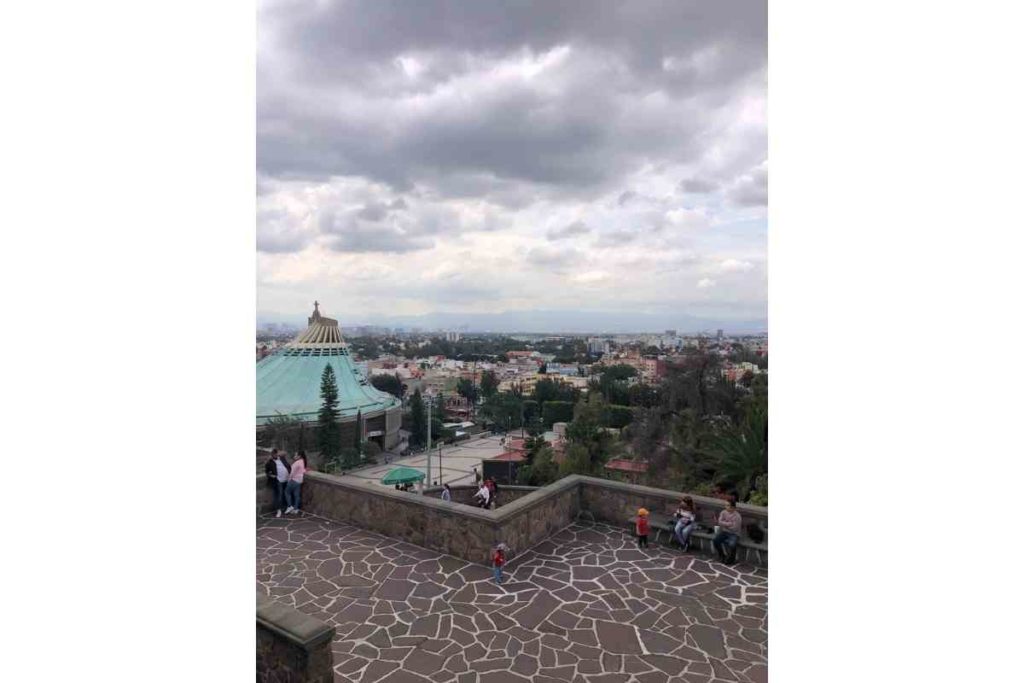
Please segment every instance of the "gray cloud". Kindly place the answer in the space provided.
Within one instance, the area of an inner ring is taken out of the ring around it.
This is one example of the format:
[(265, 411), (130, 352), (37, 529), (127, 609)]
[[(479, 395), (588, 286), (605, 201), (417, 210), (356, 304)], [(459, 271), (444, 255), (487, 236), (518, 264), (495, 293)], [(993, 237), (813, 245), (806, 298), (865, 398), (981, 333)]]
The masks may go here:
[[(354, 304), (371, 311), (399, 305), (410, 310), (449, 305), (492, 308), (551, 298), (569, 307), (600, 302), (610, 308), (642, 301), (673, 308), (696, 304), (739, 310), (764, 303), (763, 268), (720, 272), (727, 260), (762, 262), (767, 185), (764, 107), (767, 52), (765, 0), (714, 3), (701, 0), (524, 0), (494, 4), (472, 0), (260, 0), (257, 73), (257, 240), (262, 300), (283, 308), (307, 299), (326, 283), (346, 287)], [(716, 286), (695, 291), (700, 279), (715, 279)], [(362, 288), (351, 287), (356, 270), (365, 281)]]
[(577, 220), (560, 228), (549, 230), (547, 234), (548, 238), (553, 241), (574, 237), (586, 234), (590, 232), (590, 228), (585, 223)]
[(729, 193), (730, 199), (737, 205), (746, 207), (757, 206), (766, 206), (768, 202), (768, 186), (767, 171), (762, 167), (754, 170), (749, 174), (739, 179)]
[(766, 55), (764, 3), (725, 3), (636, 1), (483, 3), (467, 1), (409, 2), (379, 0), (361, 3), (268, 3), (260, 13), (261, 33), (266, 33), (260, 48), (257, 147), (259, 171), (283, 177), (320, 177), (359, 174), (405, 190), (420, 184), (437, 186), (440, 176), (481, 174), (505, 181), (553, 186), (577, 193), (604, 187), (625, 171), (657, 159), (697, 161), (715, 112), (729, 105), (735, 87), (763, 69)]
[(283, 210), (279, 209), (265, 209), (257, 212), (257, 250), (267, 253), (289, 253), (301, 251), (311, 242), (312, 233), (303, 227), (302, 222)]
[(706, 179), (694, 178), (689, 178), (681, 181), (679, 185), (679, 190), (685, 193), (700, 194), (704, 194), (716, 191), (719, 186), (717, 182)]

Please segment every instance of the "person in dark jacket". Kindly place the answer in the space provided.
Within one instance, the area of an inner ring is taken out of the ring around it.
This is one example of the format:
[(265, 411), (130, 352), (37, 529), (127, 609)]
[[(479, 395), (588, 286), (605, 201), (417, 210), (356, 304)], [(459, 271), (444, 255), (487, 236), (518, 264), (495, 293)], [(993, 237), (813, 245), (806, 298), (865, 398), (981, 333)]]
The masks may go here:
[(276, 511), (276, 517), (280, 517), (285, 508), (286, 502), (285, 490), (291, 468), (284, 454), (279, 454), (275, 447), (271, 452), (271, 456), (265, 464), (265, 470), (267, 481), (273, 492), (273, 507)]

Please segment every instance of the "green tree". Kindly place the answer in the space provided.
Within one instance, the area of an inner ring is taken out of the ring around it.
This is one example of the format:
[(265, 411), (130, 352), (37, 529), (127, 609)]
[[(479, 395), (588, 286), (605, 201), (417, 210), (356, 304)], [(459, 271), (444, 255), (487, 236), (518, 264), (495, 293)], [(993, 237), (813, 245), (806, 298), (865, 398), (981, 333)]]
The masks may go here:
[(410, 401), (410, 444), (415, 447), (421, 447), (426, 444), (427, 434), (427, 419), (426, 410), (422, 396), (421, 391), (416, 389)]
[(457, 393), (465, 398), (473, 405), (475, 405), (479, 396), (479, 390), (472, 380), (467, 378), (460, 378), (457, 383), (456, 389)]
[(373, 375), (370, 380), (372, 385), (376, 388), (391, 394), (399, 398), (403, 398), (405, 391), (405, 386), (398, 375), (389, 373)]
[(323, 371), (321, 379), (321, 407), (318, 414), (318, 445), (321, 456), (325, 462), (335, 459), (340, 453), (341, 446), (338, 401), (338, 390), (335, 376), (332, 366), (328, 364)]
[(340, 461), (341, 469), (351, 469), (361, 465), (361, 455), (357, 449), (351, 447), (347, 447), (343, 448), (338, 458)]
[(292, 452), (306, 449), (306, 443), (307, 435), (305, 425), (301, 419), (295, 416), (278, 413), (278, 414), (268, 419), (259, 432), (258, 441), (261, 446), (273, 447)]
[(517, 480), (518, 484), (533, 486), (544, 486), (555, 481), (559, 478), (559, 465), (555, 463), (553, 450), (548, 446), (540, 447), (529, 463), (521, 466), (518, 471)]
[(567, 401), (545, 401), (542, 408), (543, 422), (545, 428), (551, 429), (554, 423), (559, 422), (568, 422), (572, 420), (574, 403)]
[(575, 407), (573, 420), (566, 427), (566, 438), (569, 444), (566, 452), (566, 458), (562, 466), (562, 474), (571, 474), (600, 475), (611, 452), (613, 437), (601, 427), (606, 405), (600, 394), (593, 394), (579, 401)]
[(621, 429), (627, 426), (633, 420), (633, 411), (629, 406), (615, 405), (605, 405), (604, 412), (602, 416), (602, 423), (604, 426)]
[(483, 397), (488, 399), (494, 395), (497, 391), (499, 383), (495, 374), (492, 370), (487, 370), (482, 373), (480, 383), (480, 391)]
[(363, 426), (361, 413), (361, 409), (359, 409), (356, 416), (354, 434), (353, 445), (357, 452), (357, 453), (361, 454), (362, 450), (362, 442)]
[(483, 418), (502, 430), (520, 428), (523, 409), (521, 397), (511, 392), (500, 392), (495, 394), (484, 403), (479, 412)]
[(768, 507), (768, 478), (766, 473), (757, 477), (754, 490), (750, 494), (748, 502), (753, 505)]
[(759, 477), (767, 473), (768, 459), (768, 435), (767, 412), (762, 405), (755, 403), (749, 405), (747, 413), (738, 425), (727, 423), (712, 433), (708, 449), (717, 457), (719, 483), (734, 486), (739, 500), (743, 501), (755, 487)]
[(531, 397), (533, 400), (540, 404), (550, 401), (568, 401), (574, 403), (579, 397), (579, 391), (560, 379), (550, 377), (546, 377), (538, 380), (535, 385)]

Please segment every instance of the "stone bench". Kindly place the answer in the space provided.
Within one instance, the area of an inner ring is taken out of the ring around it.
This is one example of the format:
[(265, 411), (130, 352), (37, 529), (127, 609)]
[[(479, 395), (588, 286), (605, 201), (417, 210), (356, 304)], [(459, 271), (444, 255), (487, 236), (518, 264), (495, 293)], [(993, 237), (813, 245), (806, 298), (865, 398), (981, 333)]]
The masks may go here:
[[(737, 561), (742, 561), (760, 566), (767, 566), (767, 543), (756, 543), (748, 538), (741, 536), (737, 545), (736, 556)], [(676, 521), (674, 517), (658, 513), (651, 513), (648, 517), (651, 530), (655, 532), (655, 542), (671, 546), (676, 545), (674, 533)], [(698, 524), (696, 529), (690, 534), (690, 545), (703, 553), (714, 555), (713, 539), (714, 535), (713, 531)], [(627, 518), (626, 525), (631, 533), (635, 535), (635, 518)], [(666, 538), (665, 542), (661, 541), (663, 533)]]

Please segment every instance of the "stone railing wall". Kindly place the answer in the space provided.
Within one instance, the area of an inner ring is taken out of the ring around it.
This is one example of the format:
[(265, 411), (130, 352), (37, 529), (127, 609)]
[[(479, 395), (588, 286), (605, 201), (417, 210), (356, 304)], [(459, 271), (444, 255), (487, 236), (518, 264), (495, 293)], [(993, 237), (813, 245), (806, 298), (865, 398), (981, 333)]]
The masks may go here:
[[(503, 541), (511, 547), (510, 562), (529, 548), (573, 523), (579, 517), (624, 527), (640, 507), (668, 515), (674, 511), (683, 493), (607, 480), (573, 475), (541, 488), (523, 487), (501, 487), (498, 510), (484, 510), (457, 502), (459, 498), (471, 496), (473, 486), (454, 487), (455, 503), (441, 501), (439, 489), (427, 489), (427, 495), (399, 491), (373, 483), (309, 471), (306, 475), (302, 493), (303, 508), (305, 512), (370, 530), (473, 562), (488, 564), (492, 547)], [(699, 523), (711, 528), (725, 503), (720, 499), (692, 495), (697, 508)], [(744, 538), (750, 525), (755, 524), (767, 534), (767, 508), (739, 504), (744, 523)], [(270, 510), (270, 492), (261, 476), (257, 480), (257, 510)], [(765, 563), (767, 554), (762, 548), (751, 561)]]
[(267, 512), (272, 511), (273, 501), (273, 492), (267, 482), (267, 478), (265, 474), (258, 474), (256, 477), (256, 514), (258, 515)]
[[(498, 497), (498, 508), (537, 491), (541, 487), (517, 486), (499, 486)], [(470, 485), (451, 486), (452, 502), (460, 503), (465, 505), (476, 506), (473, 497), (478, 490), (478, 486)], [(424, 490), (424, 495), (440, 499), (442, 489), (438, 487), (429, 487)]]
[[(520, 553), (572, 523), (579, 509), (579, 487), (574, 484), (560, 486), (560, 482), (527, 495), (505, 502), (496, 510), (484, 510), (470, 506), (448, 503), (431, 496), (399, 491), (388, 487), (312, 472), (306, 474), (302, 495), (304, 512), (351, 524), (477, 563), (489, 564), (492, 548), (502, 541), (511, 547), (510, 562)], [(509, 487), (502, 487), (501, 495)]]
[(273, 601), (261, 594), (257, 594), (256, 627), (257, 644), (256, 655), (256, 683), (333, 683), (334, 678), (331, 642), (335, 634), (335, 628), (294, 609)]
[[(622, 525), (626, 520), (635, 518), (638, 508), (644, 507), (653, 513), (673, 514), (685, 494), (667, 490), (589, 477), (581, 477), (584, 484), (582, 492), (582, 508), (592, 514), (595, 520), (615, 525)], [(725, 501), (715, 498), (690, 494), (697, 509), (698, 523), (703, 526), (713, 527), (721, 510), (726, 507)], [(738, 503), (737, 508), (743, 520), (744, 537), (748, 537), (747, 530), (752, 523), (759, 526), (767, 538), (768, 520), (767, 508)]]

